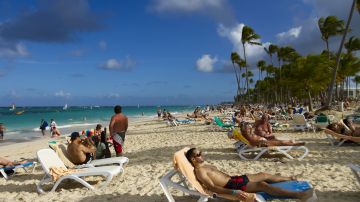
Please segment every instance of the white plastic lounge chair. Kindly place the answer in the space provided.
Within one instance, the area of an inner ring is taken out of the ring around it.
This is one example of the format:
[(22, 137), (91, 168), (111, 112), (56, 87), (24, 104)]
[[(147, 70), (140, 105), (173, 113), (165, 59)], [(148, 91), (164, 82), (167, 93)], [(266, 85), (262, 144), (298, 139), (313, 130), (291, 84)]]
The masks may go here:
[(293, 117), (293, 126), (294, 130), (299, 130), (303, 131), (307, 130), (308, 131), (313, 130), (311, 131), (315, 132), (314, 128), (311, 124), (307, 122), (304, 116), (305, 115), (299, 114), (294, 114)]
[(6, 171), (13, 170), (15, 172), (19, 169), (23, 169), (25, 172), (30, 173), (30, 171), (26, 168), (31, 167), (32, 167), (31, 172), (31, 174), (34, 170), (37, 164), (37, 162), (26, 162), (28, 163), (21, 164), (14, 166), (0, 168), (0, 172), (2, 175), (6, 180), (10, 178), (9, 177), (6, 172)]
[(360, 166), (356, 164), (349, 164), (348, 166), (351, 168), (357, 178), (360, 184)]
[[(101, 188), (106, 187), (112, 179), (115, 176), (122, 172), (123, 172), (123, 168), (119, 166), (101, 166), (103, 167), (98, 167), (79, 169), (77, 172), (60, 177), (55, 183), (51, 191), (51, 192), (55, 191), (58, 186), (63, 180), (68, 179), (72, 179), (80, 183), (91, 190), (95, 190), (95, 187), (86, 182), (83, 177), (90, 176), (102, 176), (106, 179), (104, 183), (99, 187)], [(45, 173), (45, 175), (41, 181), (37, 185), (37, 189), (39, 193), (45, 193), (41, 186), (46, 183), (52, 182), (52, 177), (50, 173), (50, 168), (61, 168), (67, 170), (66, 166), (64, 164), (54, 151), (55, 150), (49, 149), (42, 149), (37, 152), (37, 157)]]
[[(208, 190), (200, 184), (196, 178), (194, 173), (194, 169), (192, 165), (188, 161), (185, 156), (185, 152), (190, 148), (185, 148), (175, 153), (174, 158), (174, 165), (176, 168), (171, 170), (163, 176), (160, 180), (160, 184), (169, 202), (175, 202), (169, 189), (171, 187), (179, 190), (190, 195), (196, 196), (200, 197), (197, 202), (206, 202), (210, 198), (220, 197), (232, 200), (237, 199), (230, 195), (218, 195)], [(256, 195), (256, 199), (260, 202), (264, 201), (261, 196), (257, 196)], [(176, 174), (180, 179), (178, 182), (173, 179)], [(255, 197), (255, 195), (249, 193), (249, 198)]]
[(326, 135), (327, 139), (328, 139), (332, 146), (340, 146), (346, 141), (351, 141), (356, 143), (360, 143), (360, 137), (356, 137), (345, 135), (339, 134), (329, 129), (325, 128), (324, 131)]
[(63, 144), (58, 144), (56, 145), (51, 145), (51, 148), (55, 150), (60, 158), (68, 168), (81, 168), (92, 167), (108, 165), (113, 165), (113, 164), (123, 167), (124, 164), (128, 163), (129, 159), (126, 157), (116, 157), (101, 159), (97, 159), (93, 160), (86, 164), (78, 165), (77, 166), (73, 164), (70, 160), (69, 155), (67, 152), (67, 146)]
[[(170, 187), (177, 189), (187, 194), (200, 197), (197, 202), (206, 202), (210, 198), (214, 198), (219, 197), (231, 200), (239, 200), (230, 195), (215, 194), (208, 190), (200, 184), (200, 182), (196, 179), (193, 166), (188, 161), (185, 156), (185, 152), (190, 148), (185, 148), (175, 153), (174, 158), (174, 163), (175, 168), (171, 170), (163, 176), (160, 180), (160, 184), (169, 202), (175, 202), (170, 191)], [(272, 185), (280, 187), (287, 190), (298, 191), (303, 191), (313, 187), (308, 182), (302, 181), (289, 181), (285, 182), (275, 183)], [(254, 201), (255, 198), (259, 202), (264, 202), (267, 200), (280, 199), (279, 197), (271, 196), (263, 192), (260, 192), (255, 194), (251, 193), (248, 193), (248, 201)], [(312, 197), (307, 201), (316, 201), (317, 199), (315, 192), (314, 192)], [(179, 182), (173, 179), (176, 174), (179, 178)], [(281, 199), (288, 199), (283, 197)]]
[[(237, 130), (232, 130), (234, 131), (229, 131), (233, 137), (233, 138), (237, 140), (238, 141), (234, 144), (240, 158), (244, 160), (257, 160), (265, 153), (269, 151), (272, 151), (280, 153), (284, 155), (290, 159), (294, 159), (295, 158), (288, 153), (292, 150), (303, 150), (304, 152), (301, 156), (296, 159), (301, 160), (309, 153), (307, 152), (309, 152), (307, 147), (303, 146), (281, 146), (261, 147), (257, 147), (251, 146), (250, 142)], [(249, 158), (245, 156), (249, 155), (253, 155), (251, 154), (256, 154), (254, 158)]]

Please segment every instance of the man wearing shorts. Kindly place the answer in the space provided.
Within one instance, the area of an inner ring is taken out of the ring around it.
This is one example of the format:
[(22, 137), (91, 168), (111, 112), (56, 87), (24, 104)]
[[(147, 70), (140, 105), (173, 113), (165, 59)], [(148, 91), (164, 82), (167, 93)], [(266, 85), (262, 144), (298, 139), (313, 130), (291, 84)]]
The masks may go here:
[(123, 149), (125, 138), (125, 134), (127, 130), (128, 126), (128, 118), (122, 113), (122, 109), (120, 105), (118, 105), (114, 107), (115, 116), (114, 114), (111, 118), (111, 120), (109, 126), (110, 136), (112, 137), (113, 141), (114, 148), (116, 153), (116, 156), (122, 156)]
[(242, 200), (246, 199), (246, 195), (244, 192), (252, 193), (261, 192), (265, 192), (271, 195), (276, 196), (280, 196), (297, 198), (303, 201), (305, 201), (311, 197), (313, 193), (313, 189), (308, 190), (299, 192), (285, 190), (271, 185), (270, 183), (280, 182), (285, 181), (295, 180), (295, 177), (285, 177), (277, 175), (273, 175), (266, 173), (249, 174), (245, 175), (237, 176), (231, 176), (219, 170), (214, 166), (209, 165), (205, 164), (201, 151), (195, 148), (191, 148), (191, 149), (187, 151), (186, 156), (189, 161), (194, 167), (194, 172), (197, 179), (206, 187), (211, 191), (218, 194), (227, 194), (236, 196), (238, 199)]

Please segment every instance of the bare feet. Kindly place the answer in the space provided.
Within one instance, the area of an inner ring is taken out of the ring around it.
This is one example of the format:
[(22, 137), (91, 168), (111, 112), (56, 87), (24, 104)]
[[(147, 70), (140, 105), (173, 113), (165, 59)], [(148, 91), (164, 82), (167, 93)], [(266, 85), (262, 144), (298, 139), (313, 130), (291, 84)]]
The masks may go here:
[(309, 189), (300, 193), (301, 196), (299, 197), (300, 201), (305, 202), (313, 196), (313, 193), (314, 191), (312, 187), (311, 189)]

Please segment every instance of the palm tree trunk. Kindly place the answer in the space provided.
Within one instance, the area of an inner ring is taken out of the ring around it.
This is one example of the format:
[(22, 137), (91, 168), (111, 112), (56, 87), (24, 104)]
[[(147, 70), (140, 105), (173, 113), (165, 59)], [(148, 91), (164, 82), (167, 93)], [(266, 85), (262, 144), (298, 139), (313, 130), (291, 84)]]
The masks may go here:
[(348, 19), (346, 26), (341, 42), (337, 55), (336, 60), (336, 65), (333, 71), (333, 73), (331, 81), (329, 90), (329, 94), (328, 98), (327, 103), (326, 103), (328, 107), (330, 107), (332, 100), (332, 95), (336, 78), (337, 72), (339, 65), (340, 61), (340, 57), (342, 50), (346, 37), (347, 33), (349, 29), (350, 24), (355, 6), (356, 2), (356, 0), (353, 0), (353, 2)]
[(236, 96), (237, 98), (240, 92), (240, 84), (236, 69), (234, 64), (233, 62), (233, 66), (236, 78), (237, 84), (237, 96)]
[(247, 95), (247, 101), (248, 99), (248, 95), (249, 97), (248, 92), (249, 88), (248, 83), (249, 85), (248, 78), (248, 70), (246, 57), (245, 48), (244, 42), (242, 45), (243, 45), (243, 51), (245, 64), (246, 66), (245, 65), (246, 73), (246, 87), (247, 91), (246, 89)]

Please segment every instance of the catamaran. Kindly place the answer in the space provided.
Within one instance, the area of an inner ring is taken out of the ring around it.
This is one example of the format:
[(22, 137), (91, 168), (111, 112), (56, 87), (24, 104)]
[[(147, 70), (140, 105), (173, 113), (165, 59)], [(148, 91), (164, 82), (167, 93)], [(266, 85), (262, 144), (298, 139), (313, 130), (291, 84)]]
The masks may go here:
[(10, 109), (8, 110), (13, 111), (16, 109), (15, 104), (12, 104)]
[(66, 103), (65, 106), (64, 105), (63, 110), (67, 110), (68, 109), (68, 105)]

